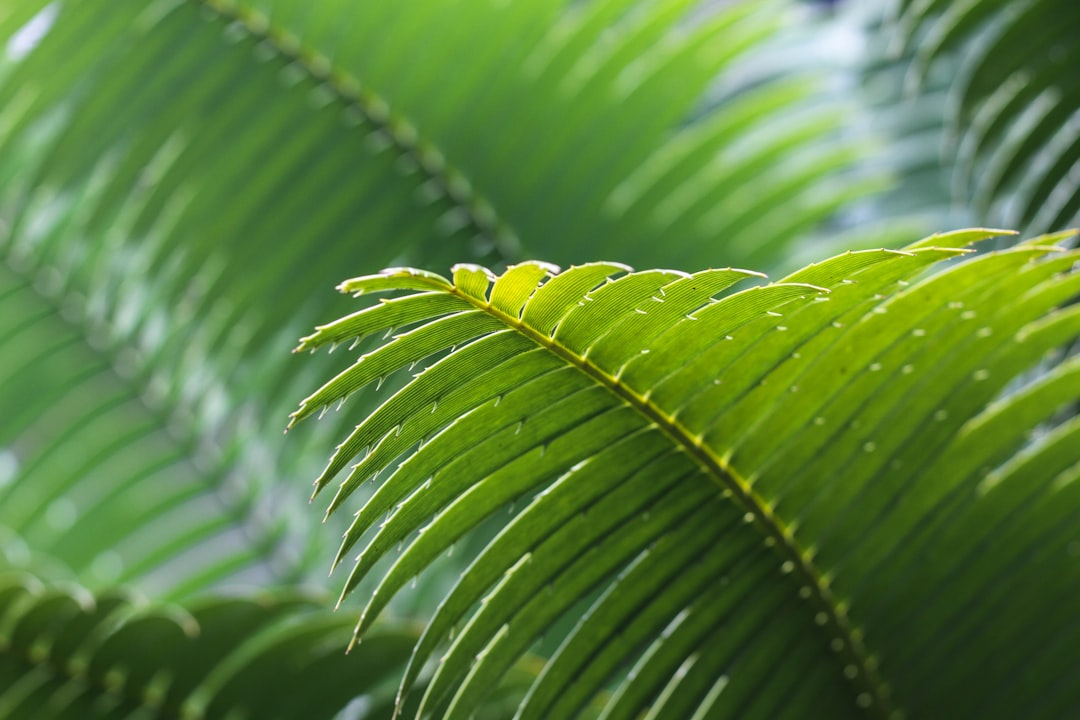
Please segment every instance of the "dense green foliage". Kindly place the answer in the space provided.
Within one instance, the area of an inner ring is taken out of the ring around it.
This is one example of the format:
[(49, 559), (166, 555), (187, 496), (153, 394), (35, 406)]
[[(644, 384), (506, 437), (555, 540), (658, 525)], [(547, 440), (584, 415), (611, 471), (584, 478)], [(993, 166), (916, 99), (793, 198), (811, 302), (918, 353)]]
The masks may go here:
[[(749, 271), (631, 272), (623, 264), (691, 270), (731, 265), (783, 273), (848, 249), (896, 247), (936, 228), (993, 222), (1035, 234), (1078, 223), (1080, 138), (1072, 0), (891, 3), (862, 17), (852, 1), (830, 14), (791, 0), (513, 0), (432, 0), (416, 5), (382, 0), (0, 0), (0, 717), (258, 715), (389, 717), (397, 684), (405, 676), (405, 709), (455, 707), (498, 719), (519, 703), (541, 714), (550, 702), (626, 710), (656, 698), (654, 712), (812, 717), (868, 696), (874, 709), (1064, 717), (1079, 713), (1067, 676), (1077, 629), (1062, 599), (1075, 589), (1075, 385), (1072, 255), (1049, 250), (1072, 239), (1042, 239), (950, 267), (969, 235), (946, 235), (903, 254), (879, 250), (842, 255), (758, 290), (721, 289), (727, 282), (761, 282)], [(505, 324), (538, 286), (586, 291), (609, 276), (612, 288), (698, 287), (683, 299), (735, 342), (718, 344), (726, 374), (713, 390), (692, 361), (683, 382), (659, 382), (659, 352), (618, 368), (627, 349), (674, 335), (689, 353), (713, 336), (682, 330), (684, 313), (649, 313), (618, 289), (601, 318), (589, 311), (537, 347), (566, 309), (538, 290), (533, 315)], [(287, 353), (310, 326), (356, 309), (326, 289), (346, 277), (407, 265), (438, 272), (458, 262), (482, 263), (445, 281), (420, 272), (371, 276), (364, 288), (424, 285), (320, 331), (305, 343), (344, 342), (378, 328), (433, 328), (358, 345), (369, 359)], [(380, 589), (363, 621), (368, 642), (340, 657), (356, 609), (335, 615), (319, 593), (336, 532), (369, 551), (347, 585), (359, 595)], [(303, 486), (358, 420), (361, 431), (319, 481), (361, 461), (339, 503), (367, 507), (351, 528), (340, 511), (320, 530)], [(571, 589), (528, 570), (522, 544), (549, 538), (590, 568)], [(347, 410), (281, 435), (297, 398), (338, 372), (342, 379), (302, 406), (299, 418), (352, 391)], [(885, 535), (914, 523), (902, 568), (841, 544)], [(439, 368), (453, 368), (454, 394), (415, 406), (405, 426), (391, 417)], [(401, 479), (428, 463), (455, 481), (429, 502)], [(473, 422), (517, 407), (546, 420), (467, 431)], [(878, 352), (918, 358), (858, 375), (849, 361)], [(841, 655), (815, 661), (833, 637), (805, 623), (820, 611), (842, 642)], [(502, 600), (473, 615), (487, 594), (536, 593), (526, 611)], [(938, 512), (904, 499), (909, 480), (918, 499), (953, 488)], [(714, 421), (693, 450), (670, 429)], [(859, 323), (821, 324), (847, 298)], [(905, 453), (926, 463), (907, 472), (882, 464)], [(558, 451), (587, 452), (564, 480)], [(952, 605), (976, 591), (989, 598), (980, 612)], [(740, 594), (725, 596), (712, 581), (732, 561), (728, 578)], [(751, 513), (746, 528), (698, 519), (707, 511), (724, 520)], [(414, 543), (426, 518), (444, 518), (429, 541)], [(705, 656), (686, 649), (703, 640), (731, 650)], [(625, 509), (582, 514), (565, 500)], [(772, 373), (802, 370), (814, 380), (782, 383)], [(447, 545), (442, 532), (461, 517), (464, 537)], [(919, 640), (955, 616), (940, 644)], [(519, 442), (533, 449), (494, 473)], [(954, 446), (987, 466), (960, 468)], [(520, 470), (505, 499), (490, 489)], [(606, 486), (576, 482), (603, 467)], [(844, 508), (873, 508), (860, 526)], [(843, 416), (865, 428), (813, 423)], [(875, 294), (841, 279), (882, 282)], [(389, 576), (397, 540), (409, 545)], [(986, 499), (962, 503), (974, 482)], [(670, 405), (706, 389), (686, 410)], [(498, 499), (511, 510), (482, 519)], [(710, 615), (693, 609), (723, 596)], [(566, 440), (540, 442), (543, 427)]]
[[(378, 689), (380, 682), (399, 673), (415, 636), (407, 632), (384, 629), (373, 634), (368, 652), (341, 657), (339, 637), (346, 626), (341, 618), (327, 617), (312, 598), (267, 595), (253, 599), (221, 598), (193, 603), (188, 607), (152, 607), (116, 592), (96, 597), (75, 589), (48, 589), (31, 576), (11, 575), (0, 579), (0, 610), (7, 642), (0, 664), (0, 687), (4, 688), (0, 713), (5, 717), (72, 718), (103, 717), (120, 718), (152, 714), (171, 717), (220, 718), (235, 716), (285, 718), (331, 715), (355, 695)], [(393, 702), (393, 696), (383, 691), (372, 704)]]
[(943, 152), (954, 169), (950, 183), (957, 199), (970, 206), (978, 217), (1039, 231), (1075, 223), (1080, 211), (1080, 184), (1076, 183), (1075, 169), (1080, 161), (1080, 131), (1076, 116), (1080, 103), (1080, 75), (1074, 71), (1080, 58), (1080, 46), (1074, 41), (1080, 29), (1080, 6), (1074, 3), (1038, 0), (1016, 3), (994, 0), (959, 2), (901, 0), (894, 5), (898, 21), (891, 28), (892, 51), (907, 54), (911, 60), (905, 79), (908, 88), (943, 86), (942, 77), (949, 78), (945, 114), (949, 140)]
[[(394, 558), (361, 616), (355, 635), (364, 636), (390, 597), (485, 519), (501, 528), (446, 595), (413, 653), (403, 693), (434, 650), (458, 627), (424, 695), (421, 713), (466, 719), (514, 661), (567, 613), (578, 619), (528, 693), (519, 717), (570, 717), (596, 699), (603, 717), (771, 717), (788, 704), (828, 717), (891, 716), (901, 707), (920, 717), (1066, 717), (1080, 700), (1080, 690), (1054, 669), (1080, 666), (1080, 632), (1071, 605), (1080, 587), (1080, 421), (1052, 422), (1060, 409), (1080, 400), (1080, 364), (1073, 359), (1015, 386), (1046, 354), (1080, 337), (1079, 306), (1059, 307), (1080, 293), (1079, 252), (1059, 252), (1058, 237), (1039, 238), (925, 275), (928, 266), (957, 257), (963, 245), (995, 232), (968, 231), (928, 238), (901, 251), (861, 251), (811, 265), (774, 284), (725, 293), (751, 274), (735, 270), (635, 272), (603, 262), (559, 270), (537, 262), (514, 265), (499, 277), (476, 265), (456, 265), (452, 281), (426, 271), (396, 269), (343, 282), (343, 293), (406, 291), (318, 329), (299, 349), (351, 341), (392, 328), (396, 333), (302, 402), (293, 419), (302, 419), (399, 370), (413, 377), (348, 435), (317, 482), (317, 490), (355, 461), (330, 504), (331, 513), (402, 453), (406, 457), (362, 505), (336, 557), (339, 561), (359, 542), (362, 549), (346, 584), (345, 595), (384, 558)], [(1045, 438), (1032, 446), (1028, 433), (1041, 425)]]

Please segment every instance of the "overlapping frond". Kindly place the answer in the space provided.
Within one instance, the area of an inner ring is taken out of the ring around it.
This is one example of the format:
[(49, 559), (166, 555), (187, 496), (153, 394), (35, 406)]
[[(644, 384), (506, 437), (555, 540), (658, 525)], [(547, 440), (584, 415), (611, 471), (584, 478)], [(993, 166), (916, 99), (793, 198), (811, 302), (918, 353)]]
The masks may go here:
[(948, 135), (940, 141), (946, 145), (945, 159), (955, 164), (954, 189), (959, 198), (974, 205), (976, 216), (1038, 231), (1074, 224), (1080, 215), (1080, 182), (1076, 181), (1080, 158), (1080, 78), (1075, 70), (1079, 58), (1075, 38), (1080, 29), (1080, 9), (1070, 0), (1033, 0), (1016, 4), (997, 0), (954, 2), (897, 0), (893, 5), (893, 21), (885, 25), (895, 51), (910, 54), (909, 85), (940, 85), (941, 78), (949, 78)]
[[(733, 73), (781, 24), (776, 8), (747, 3), (717, 11), (686, 0), (655, 2), (435, 2), (421, 13), (392, 0), (365, 3), (199, 0), (86, 1), (0, 0), (0, 260), (3, 288), (0, 395), (5, 417), (0, 450), (16, 471), (0, 487), (0, 526), (70, 567), (87, 586), (124, 579), (183, 594), (255, 566), (248, 578), (292, 578), (307, 571), (300, 555), (320, 554), (280, 479), (308, 473), (320, 457), (293, 444), (285, 454), (275, 420), (304, 379), (279, 352), (300, 329), (345, 307), (310, 291), (340, 277), (339, 268), (407, 263), (440, 266), (467, 256), (497, 265), (525, 246), (556, 258), (605, 252), (639, 262), (704, 262), (726, 244), (725, 255), (773, 263), (779, 249), (870, 184), (834, 185), (853, 162), (851, 145), (832, 140), (839, 113), (814, 108), (806, 79), (741, 82)], [(781, 216), (763, 211), (783, 198), (800, 207)], [(780, 157), (799, 172), (775, 171)], [(660, 238), (686, 238), (677, 248)], [(189, 568), (179, 577), (165, 566)]]
[[(300, 556), (314, 548), (290, 503), (282, 503), (280, 476), (291, 468), (317, 467), (317, 458), (302, 453), (284, 460), (277, 428), (269, 428), (260, 388), (279, 381), (286, 364), (269, 356), (250, 358), (251, 348), (285, 343), (285, 335), (260, 336), (239, 320), (219, 292), (210, 291), (214, 262), (205, 260), (193, 278), (179, 261), (183, 256), (156, 231), (134, 243), (123, 220), (117, 220), (106, 239), (81, 242), (101, 230), (88, 221), (87, 208), (95, 208), (103, 189), (97, 185), (57, 210), (56, 225), (0, 237), (0, 354), (0, 399), (5, 415), (0, 432), (0, 455), (6, 464), (0, 485), (0, 532), (19, 538), (6, 546), (7, 565), (22, 566), (27, 553), (51, 555), (90, 588), (131, 581), (151, 592), (180, 596), (226, 579), (265, 582), (289, 580), (305, 572)], [(146, 197), (135, 192), (127, 201), (137, 207)]]
[(339, 289), (355, 295), (400, 291), (314, 332), (297, 349), (310, 349), (390, 330), (383, 342), (300, 403), (294, 423), (400, 371), (412, 376), (342, 442), (315, 486), (317, 492), (344, 473), (330, 510), (345, 506), (368, 478), (384, 477), (345, 535), (337, 561), (360, 549), (342, 596), (371, 571), (381, 576), (354, 632), (361, 639), (394, 594), (477, 529), (493, 534), (445, 596), (415, 648), (401, 687), (404, 700), (430, 657), (442, 654), (416, 714), (466, 718), (517, 657), (561, 626), (560, 643), (519, 710), (518, 717), (569, 717), (596, 702), (603, 717), (755, 717), (814, 716), (1061, 717), (1078, 708), (1080, 696), (1068, 670), (1079, 662), (1080, 627), (1071, 608), (1080, 584), (1078, 422), (1059, 410), (1080, 398), (1079, 364), (1069, 359), (1031, 380), (1025, 372), (1080, 335), (1078, 253), (1055, 246), (1067, 235), (1043, 237), (958, 262), (967, 244), (999, 232), (974, 230), (933, 236), (899, 251), (854, 251), (805, 268), (776, 283), (734, 290), (754, 273), (727, 269), (687, 273), (594, 263), (564, 270), (529, 261), (498, 275), (476, 265), (457, 265), (451, 278), (402, 267), (347, 281)]
[(281, 718), (330, 718), (354, 700), (358, 718), (390, 718), (393, 711), (393, 685), (386, 683), (403, 667), (416, 636), (410, 629), (382, 627), (362, 651), (343, 658), (337, 640), (345, 623), (309, 597), (268, 596), (205, 599), (186, 606), (151, 604), (121, 593), (92, 594), (76, 586), (47, 586), (28, 574), (0, 573), (0, 713), (3, 717), (96, 718), (158, 717), (213, 718), (256, 717)]
[[(722, 251), (728, 257), (774, 264), (782, 240), (811, 231), (847, 199), (869, 193), (875, 182), (841, 186), (832, 183), (856, 164), (854, 142), (835, 139), (843, 113), (843, 100), (824, 110), (814, 97), (823, 87), (811, 73), (777, 82), (746, 71), (763, 42), (775, 38), (792, 9), (779, 2), (732, 3), (722, 8), (693, 0), (490, 3), (480, 2), (435, 2), (422, 13), (396, 2), (326, 3), (215, 0), (207, 3), (282, 46), (296, 46), (310, 69), (331, 68), (349, 76), (343, 85), (364, 100), (357, 107), (366, 122), (383, 123), (386, 143), (415, 153), (419, 168), (435, 174), (450, 166), (448, 182), (429, 183), (431, 193), (445, 193), (463, 204), (460, 217), (485, 216), (532, 253), (566, 263), (610, 254), (645, 263), (699, 262)], [(782, 221), (764, 210), (780, 196), (791, 210)], [(432, 66), (453, 68), (451, 73), (425, 72)], [(777, 172), (779, 157), (785, 158), (786, 172)]]

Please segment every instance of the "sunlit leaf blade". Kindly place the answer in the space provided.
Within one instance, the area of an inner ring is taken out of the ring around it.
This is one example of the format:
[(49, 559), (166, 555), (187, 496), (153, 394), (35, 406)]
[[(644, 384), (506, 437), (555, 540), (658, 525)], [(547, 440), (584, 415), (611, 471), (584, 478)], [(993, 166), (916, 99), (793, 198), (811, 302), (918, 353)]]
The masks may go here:
[[(818, 228), (844, 200), (871, 192), (874, 182), (839, 185), (856, 162), (853, 142), (836, 135), (844, 111), (821, 109), (812, 72), (786, 79), (751, 71), (771, 44), (783, 43), (787, 12), (780, 0), (721, 7), (689, 0), (491, 3), (484, 0), (436, 1), (422, 13), (392, 0), (359, 3), (246, 0), (134, 0), (119, 10), (113, 1), (0, 0), (0, 289), (23, 287), (0, 306), (3, 426), (0, 453), (17, 468), (10, 482), (0, 474), (0, 525), (13, 541), (95, 589), (118, 580), (181, 596), (232, 579), (290, 582), (305, 577), (322, 549), (289, 478), (308, 474), (321, 460), (322, 437), (283, 445), (276, 419), (297, 391), (332, 366), (303, 365), (279, 352), (317, 318), (346, 313), (346, 301), (314, 292), (353, 266), (359, 272), (406, 263), (441, 268), (469, 258), (501, 267), (528, 252), (566, 262), (602, 253), (638, 262), (708, 262), (719, 255), (773, 266), (785, 245)], [(347, 293), (426, 288), (427, 297), (389, 297), (381, 308), (317, 330), (301, 347), (365, 342), (374, 327), (405, 333), (416, 322), (469, 307), (444, 292), (448, 281), (426, 270), (399, 269), (343, 283)], [(491, 303), (511, 315), (525, 305), (532, 284), (556, 266), (523, 262), (492, 291)], [(391, 455), (420, 438), (379, 425), (378, 437), (363, 439)], [(295, 416), (324, 411), (327, 396), (346, 395), (352, 386), (332, 383)], [(778, 226), (767, 207), (786, 198), (793, 204)], [(485, 292), (489, 276), (477, 267), (461, 269)], [(524, 311), (529, 321), (556, 323), (548, 308)], [(413, 345), (405, 355), (423, 365), (438, 358)], [(781, 157), (793, 158), (793, 172), (775, 172)], [(453, 404), (432, 417), (434, 424), (458, 410)], [(370, 406), (370, 390), (353, 405)]]
[[(1057, 412), (1080, 399), (1075, 361), (1045, 365), (1048, 357), (1080, 336), (1078, 254), (1056, 247), (1068, 234), (1037, 238), (927, 272), (935, 264), (967, 254), (966, 244), (1000, 233), (972, 229), (927, 238), (899, 251), (860, 251), (824, 260), (771, 285), (731, 289), (745, 271), (713, 270), (692, 274), (601, 266), (533, 270), (530, 296), (499, 307), (493, 289), (527, 275), (520, 269), (498, 277), (460, 268), (445, 294), (472, 305), (475, 337), (462, 345), (440, 340), (439, 320), (417, 320), (412, 331), (443, 351), (361, 424), (363, 439), (343, 445), (323, 482), (354, 461), (365, 477), (385, 478), (357, 515), (337, 557), (362, 548), (342, 596), (372, 572), (381, 577), (355, 628), (361, 641), (391, 597), (476, 531), (494, 532), (447, 594), (415, 648), (398, 699), (404, 702), (430, 657), (443, 652), (417, 712), (424, 716), (467, 717), (518, 658), (558, 627), (560, 643), (519, 710), (520, 717), (567, 717), (590, 707), (607, 717), (769, 717), (801, 711), (794, 697), (829, 716), (1013, 716), (1000, 708), (1049, 718), (1080, 701), (1062, 669), (1076, 665), (1080, 626), (1066, 609), (1080, 586), (1075, 529), (1080, 452), (1076, 419)], [(476, 365), (476, 350), (503, 337), (518, 337), (509, 356)], [(1043, 648), (1053, 652), (1042, 675), (1011, 681)], [(349, 476), (330, 509), (347, 504), (356, 476)], [(363, 359), (346, 373), (365, 380)]]

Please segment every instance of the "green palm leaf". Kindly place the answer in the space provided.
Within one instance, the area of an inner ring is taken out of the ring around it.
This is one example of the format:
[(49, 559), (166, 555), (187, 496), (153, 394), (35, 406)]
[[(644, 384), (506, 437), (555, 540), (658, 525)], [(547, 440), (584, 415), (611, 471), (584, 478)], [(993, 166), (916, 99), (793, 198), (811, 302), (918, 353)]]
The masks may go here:
[(3, 717), (98, 718), (149, 717), (219, 718), (229, 717), (330, 718), (356, 697), (365, 709), (362, 718), (390, 717), (393, 706), (392, 686), (386, 684), (404, 664), (416, 635), (406, 629), (382, 628), (363, 651), (342, 658), (336, 638), (345, 627), (313, 599), (296, 596), (203, 599), (186, 606), (153, 606), (119, 592), (93, 596), (79, 587), (47, 587), (29, 575), (0, 575), (0, 713)]
[[(0, 525), (10, 541), (9, 565), (54, 561), (93, 590), (124, 581), (179, 598), (228, 579), (293, 582), (309, 575), (307, 559), (323, 553), (282, 478), (309, 474), (320, 460), (323, 437), (285, 452), (274, 417), (325, 367), (312, 367), (306, 380), (281, 351), (317, 317), (343, 312), (346, 305), (310, 291), (339, 278), (339, 268), (404, 263), (439, 266), (464, 256), (500, 264), (527, 248), (560, 260), (606, 251), (638, 262), (708, 262), (722, 237), (726, 255), (773, 265), (785, 244), (814, 229), (846, 199), (869, 191), (875, 183), (838, 184), (855, 163), (853, 143), (834, 137), (843, 112), (819, 107), (807, 78), (742, 77), (760, 48), (781, 38), (778, 5), (703, 9), (692, 2), (437, 2), (422, 14), (395, 2), (332, 3), (199, 0), (0, 1), (0, 327), (0, 405), (5, 411), (0, 453), (16, 470), (0, 482)], [(782, 197), (801, 208), (780, 216), (766, 210)], [(773, 169), (778, 157), (792, 157), (794, 173)], [(662, 238), (686, 238), (678, 248)]]
[(371, 571), (382, 576), (357, 625), (354, 640), (362, 638), (393, 595), (476, 529), (494, 534), (445, 597), (417, 645), (402, 684), (403, 699), (434, 651), (445, 648), (417, 714), (466, 718), (521, 653), (573, 621), (518, 713), (519, 717), (567, 717), (598, 701), (604, 717), (781, 717), (813, 709), (816, 716), (896, 716), (1063, 717), (1080, 699), (1064, 668), (1076, 666), (1080, 630), (1070, 604), (1080, 586), (1076, 529), (1080, 423), (1055, 411), (1080, 397), (1079, 365), (1071, 359), (1026, 382), (1024, 372), (1079, 335), (1077, 254), (1055, 247), (1066, 235), (1046, 237), (956, 263), (964, 245), (1000, 232), (973, 230), (934, 236), (899, 251), (854, 251), (805, 268), (776, 283), (734, 292), (732, 285), (754, 274), (736, 270), (634, 272), (616, 264), (586, 264), (561, 272), (541, 263), (522, 263), (497, 276), (476, 265), (457, 265), (451, 279), (404, 267), (346, 281), (339, 289), (354, 294), (400, 291), (306, 337), (298, 349), (312, 349), (391, 328), (396, 332), (306, 399), (292, 417), (299, 421), (398, 371), (415, 374), (343, 441), (316, 483), (316, 493), (347, 469), (329, 510), (345, 505), (361, 484), (385, 471), (385, 480), (359, 510), (336, 558), (361, 548), (342, 597)]
[[(4, 362), (0, 369), (0, 405), (6, 409), (0, 432), (0, 455), (9, 463), (0, 482), (0, 533), (3, 537), (0, 565), (42, 569), (43, 558), (62, 566), (47, 574), (75, 579), (94, 590), (120, 583), (138, 584), (160, 596), (180, 597), (226, 578), (271, 576), (270, 559), (283, 534), (282, 522), (260, 519), (260, 501), (254, 487), (228, 489), (230, 464), (246, 457), (237, 445), (221, 447), (190, 431), (197, 426), (209, 431), (224, 424), (223, 396), (201, 376), (189, 375), (195, 342), (186, 346), (176, 335), (156, 347), (141, 342), (126, 346), (122, 302), (115, 312), (87, 307), (107, 298), (81, 299), (58, 274), (40, 273), (36, 285), (0, 266), (0, 321)], [(143, 326), (133, 333), (143, 341), (154, 328)], [(193, 408), (196, 417), (183, 417), (176, 408)], [(232, 421), (251, 426), (251, 419), (232, 415)]]
[(1034, 0), (1012, 4), (998, 0), (958, 2), (896, 0), (892, 5), (893, 19), (885, 27), (896, 53), (910, 53), (909, 84), (939, 85), (941, 78), (950, 78), (946, 136), (942, 140), (947, 160), (955, 164), (953, 184), (957, 195), (972, 206), (977, 217), (1041, 231), (1074, 223), (1080, 215), (1080, 187), (1074, 170), (1080, 159), (1080, 137), (1075, 120), (1080, 107), (1080, 80), (1074, 70), (1078, 60), (1075, 37), (1080, 28), (1080, 10), (1070, 0)]

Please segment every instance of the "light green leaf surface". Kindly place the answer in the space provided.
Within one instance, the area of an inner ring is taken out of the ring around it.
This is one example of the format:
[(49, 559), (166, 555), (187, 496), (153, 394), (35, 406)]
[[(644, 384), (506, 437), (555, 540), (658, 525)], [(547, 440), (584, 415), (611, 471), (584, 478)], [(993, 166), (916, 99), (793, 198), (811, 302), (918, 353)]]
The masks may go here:
[[(329, 508), (359, 507), (336, 561), (361, 548), (343, 591), (343, 599), (369, 574), (380, 579), (356, 626), (354, 641), (362, 641), (391, 597), (477, 531), (490, 537), (447, 593), (414, 649), (398, 700), (423, 695), (417, 716), (468, 717), (519, 657), (553, 631), (560, 642), (518, 710), (518, 717), (569, 717), (590, 708), (604, 717), (804, 717), (807, 706), (822, 717), (1063, 717), (1080, 703), (1069, 669), (1079, 663), (1080, 627), (1071, 608), (1080, 586), (1078, 543), (1080, 423), (1056, 411), (1080, 399), (1076, 361), (1053, 362), (1055, 352), (1080, 337), (1078, 254), (1057, 247), (1069, 234), (1043, 237), (960, 261), (968, 244), (1001, 231), (971, 230), (933, 236), (898, 251), (855, 251), (817, 263), (770, 285), (732, 289), (745, 271), (642, 271), (602, 263), (565, 269), (522, 263), (499, 277), (464, 266), (416, 291), (406, 275), (395, 303), (420, 303), (432, 291), (466, 303), (475, 310), (445, 316), (449, 302), (415, 321), (301, 404), (298, 419), (386, 373), (379, 356), (406, 337), (425, 338), (419, 367), (339, 448), (316, 490), (356, 462)], [(384, 478), (367, 501), (351, 500), (360, 481)], [(474, 332), (443, 337), (447, 317), (460, 317)], [(413, 685), (432, 657), (440, 660), (423, 691)], [(302, 342), (312, 349), (344, 338), (317, 333)], [(382, 332), (373, 324), (356, 325), (358, 334)]]
[[(303, 327), (347, 311), (348, 304), (312, 290), (340, 279), (343, 270), (410, 264), (439, 268), (468, 258), (501, 267), (530, 252), (569, 262), (602, 253), (647, 263), (708, 262), (719, 255), (776, 264), (785, 246), (817, 228), (849, 192), (833, 184), (853, 167), (853, 143), (836, 136), (843, 113), (820, 108), (811, 72), (783, 79), (747, 74), (769, 43), (780, 42), (787, 17), (782, 1), (709, 8), (688, 0), (492, 3), (485, 0), (435, 0), (422, 11), (392, 0), (357, 3), (286, 0), (0, 0), (0, 329), (0, 470), (0, 531), (7, 539), (4, 566), (45, 564), (95, 590), (120, 581), (176, 599), (224, 582), (290, 583), (309, 579), (324, 536), (312, 529), (293, 479), (314, 471), (335, 428), (284, 444), (277, 419), (312, 378), (345, 369), (341, 365), (305, 363), (284, 353)], [(449, 344), (468, 319), (453, 316), (471, 308), (430, 272), (399, 269), (346, 286), (354, 293), (405, 287), (429, 291), (423, 297), (397, 299), (316, 332), (319, 341), (348, 342), (372, 328), (402, 327), (445, 310)], [(775, 232), (719, 200), (753, 181), (754, 193), (799, 203)], [(525, 263), (492, 291), (492, 304), (512, 314), (550, 266)], [(380, 356), (388, 369), (425, 356), (427, 348), (407, 336)], [(372, 442), (396, 455), (404, 441), (381, 423)], [(470, 276), (477, 292), (487, 292), (488, 272), (463, 265), (458, 280)], [(778, 159), (800, 157), (798, 174), (765, 172)], [(363, 381), (349, 375), (326, 392), (343, 394)], [(494, 360), (514, 348), (489, 348)], [(368, 390), (354, 404), (372, 403)]]

